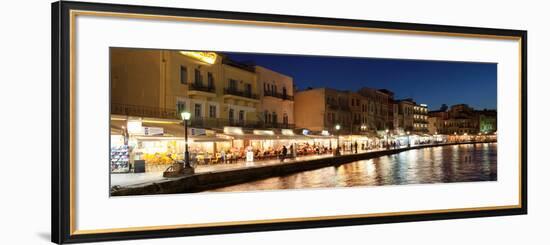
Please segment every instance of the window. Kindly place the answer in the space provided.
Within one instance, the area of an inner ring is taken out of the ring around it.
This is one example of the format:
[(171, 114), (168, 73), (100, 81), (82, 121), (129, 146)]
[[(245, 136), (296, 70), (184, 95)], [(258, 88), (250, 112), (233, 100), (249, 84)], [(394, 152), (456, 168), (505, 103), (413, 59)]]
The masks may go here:
[(214, 78), (212, 73), (210, 72), (207, 73), (207, 78), (208, 88), (214, 88)]
[(286, 87), (283, 87), (283, 98), (286, 98), (287, 96), (287, 91)]
[(194, 113), (195, 118), (198, 118), (202, 116), (202, 105), (200, 104), (195, 104)]
[(229, 116), (228, 114), (229, 118), (229, 121), (232, 122), (234, 121), (234, 109), (229, 109)]
[(176, 108), (177, 106), (177, 111), (178, 115), (182, 112), (184, 112), (186, 108), (185, 103), (186, 102), (181, 101), (177, 101)]
[(283, 118), (283, 123), (286, 125), (288, 125), (288, 117), (287, 113), (284, 113)]
[(250, 97), (252, 93), (252, 91), (251, 84), (247, 83), (245, 86), (245, 95), (249, 96)]
[(242, 122), (244, 121), (244, 112), (245, 111), (241, 110), (239, 112), (239, 121)]
[(195, 84), (200, 87), (202, 84), (202, 79), (200, 71), (201, 70), (195, 69), (194, 75), (195, 77)]
[(268, 116), (269, 112), (266, 110), (264, 113), (264, 123), (268, 124), (266, 123), (270, 122), (268, 120)]
[(216, 106), (214, 105), (210, 105), (209, 108), (209, 117), (212, 118), (216, 118)]
[(230, 79), (229, 82), (229, 90), (236, 91), (237, 89), (237, 81), (233, 79)]
[(184, 65), (180, 66), (180, 83), (183, 84), (187, 84), (187, 69)]
[(272, 115), (272, 119), (273, 123), (277, 123), (277, 116), (276, 112), (273, 112)]

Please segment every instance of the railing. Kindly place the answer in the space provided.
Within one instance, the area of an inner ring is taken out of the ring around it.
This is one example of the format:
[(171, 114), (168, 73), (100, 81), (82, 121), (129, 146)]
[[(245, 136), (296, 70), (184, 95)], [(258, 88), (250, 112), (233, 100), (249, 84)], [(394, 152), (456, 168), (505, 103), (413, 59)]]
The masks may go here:
[[(222, 128), (225, 126), (235, 126), (247, 128), (258, 128), (265, 129), (269, 128), (288, 129), (296, 128), (294, 124), (284, 123), (266, 123), (262, 121), (217, 118), (201, 117), (191, 117), (189, 125), (196, 127), (209, 128)], [(128, 116), (157, 118), (170, 119), (181, 119), (179, 113), (175, 110), (142, 106), (121, 104), (111, 104), (111, 114), (125, 115)]]
[(270, 128), (287, 129), (293, 129), (295, 128), (295, 124), (283, 123), (269, 123), (261, 122), (260, 125), (260, 127), (265, 128)]
[(126, 115), (126, 116), (149, 117), (157, 118), (172, 119), (180, 119), (179, 115), (175, 109), (158, 108), (154, 107), (140, 106), (135, 105), (119, 104), (111, 104), (111, 114)]
[(335, 104), (328, 104), (328, 107), (333, 110), (338, 110), (339, 108), (339, 106)]
[(192, 90), (200, 91), (204, 92), (215, 93), (215, 87), (211, 86), (206, 86), (202, 84), (193, 83), (189, 85), (189, 89)]
[(425, 123), (423, 124), (428, 123), (428, 120), (422, 119), (421, 119), (413, 119), (413, 122), (416, 123)]
[(235, 89), (229, 88), (225, 88), (224, 90), (224, 94), (229, 95), (233, 95), (257, 100), (258, 99), (258, 95), (250, 92), (242, 91)]
[(279, 98), (285, 100), (294, 100), (294, 97), (290, 95), (286, 94), (280, 93), (273, 91), (264, 90), (264, 96), (269, 96)]
[(291, 129), (295, 128), (295, 124), (281, 123), (265, 123), (261, 121), (248, 120), (230, 119), (213, 118), (203, 117), (192, 117), (190, 120), (190, 125), (195, 127), (214, 128), (222, 128), (225, 126), (233, 126), (247, 128), (252, 128), (256, 129), (259, 128), (263, 129), (272, 128), (278, 128)]

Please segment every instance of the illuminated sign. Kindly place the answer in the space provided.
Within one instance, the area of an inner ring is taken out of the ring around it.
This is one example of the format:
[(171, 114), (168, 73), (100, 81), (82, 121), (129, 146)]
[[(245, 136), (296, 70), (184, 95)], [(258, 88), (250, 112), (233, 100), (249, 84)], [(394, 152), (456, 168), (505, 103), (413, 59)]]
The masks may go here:
[(127, 125), (127, 129), (130, 134), (143, 134), (142, 121), (140, 120), (128, 120)]
[(253, 134), (256, 135), (266, 135), (270, 136), (274, 135), (274, 132), (271, 130), (253, 130)]
[(309, 134), (309, 130), (305, 129), (303, 129), (302, 132), (303, 135), (308, 135)]
[(242, 128), (238, 127), (224, 127), (224, 133), (227, 134), (239, 135), (243, 135), (243, 133)]
[(235, 138), (227, 135), (221, 134), (215, 134), (215, 137), (218, 138), (227, 140), (231, 140)]
[(281, 131), (282, 135), (289, 136), (294, 136), (294, 134), (293, 130), (289, 129), (282, 129)]
[(198, 60), (208, 64), (214, 64), (216, 60), (217, 56), (217, 54), (213, 52), (206, 52), (188, 51), (180, 51), (181, 54)]
[(321, 133), (321, 135), (325, 136), (329, 136), (330, 134), (327, 130), (323, 130)]
[(164, 132), (163, 128), (159, 127), (143, 127), (144, 135), (153, 136), (159, 135), (163, 135), (164, 133)]
[(195, 136), (206, 135), (206, 130), (201, 128), (191, 128), (190, 131), (191, 131), (191, 135)]

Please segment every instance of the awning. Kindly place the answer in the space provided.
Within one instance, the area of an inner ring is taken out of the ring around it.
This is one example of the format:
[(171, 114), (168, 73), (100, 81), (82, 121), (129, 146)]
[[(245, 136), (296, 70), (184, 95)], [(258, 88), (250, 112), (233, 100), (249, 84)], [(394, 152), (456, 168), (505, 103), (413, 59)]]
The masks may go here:
[[(156, 137), (164, 137), (183, 138), (185, 135), (185, 128), (180, 122), (176, 121), (154, 121), (156, 122), (148, 121), (142, 121), (142, 127), (157, 127), (163, 129), (163, 135), (155, 136)], [(208, 135), (210, 132), (206, 132), (207, 130), (201, 129), (191, 130), (194, 128), (189, 128), (189, 133), (187, 137), (202, 141), (214, 140), (219, 141), (226, 141), (227, 139), (215, 137), (214, 135)], [(128, 121), (124, 120), (110, 120), (110, 126), (112, 134), (122, 134), (123, 130), (123, 127), (126, 127)], [(192, 132), (205, 132), (207, 135), (196, 135), (192, 135)], [(153, 137), (151, 136), (142, 136), (145, 137)]]

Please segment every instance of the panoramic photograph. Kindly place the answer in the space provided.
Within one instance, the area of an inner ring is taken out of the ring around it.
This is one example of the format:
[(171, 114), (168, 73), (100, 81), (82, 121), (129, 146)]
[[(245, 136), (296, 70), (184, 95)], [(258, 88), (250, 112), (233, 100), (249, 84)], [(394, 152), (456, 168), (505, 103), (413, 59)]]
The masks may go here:
[(368, 187), (419, 184), (439, 184), (465, 182), (497, 181), (497, 63), (394, 59), (370, 57), (347, 57), (311, 55), (247, 53), (197, 50), (171, 50), (112, 47), (110, 51), (110, 154), (109, 164), (110, 196), (120, 196), (209, 192), (209, 193), (323, 188)]

